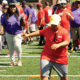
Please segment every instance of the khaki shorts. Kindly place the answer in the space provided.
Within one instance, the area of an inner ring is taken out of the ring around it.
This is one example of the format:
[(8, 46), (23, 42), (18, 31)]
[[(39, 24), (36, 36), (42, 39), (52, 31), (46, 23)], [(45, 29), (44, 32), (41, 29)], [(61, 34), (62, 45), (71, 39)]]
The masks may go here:
[(34, 24), (30, 24), (29, 30), (32, 31), (36, 31), (36, 25)]
[(52, 68), (57, 72), (60, 77), (66, 77), (68, 73), (68, 65), (64, 65), (64, 64), (57, 63), (43, 59), (40, 61), (41, 71), (41, 76), (49, 77), (50, 79), (51, 73)]
[(29, 32), (30, 23), (32, 22), (28, 22), (27, 25), (27, 31)]
[(71, 35), (73, 40), (77, 40), (79, 38), (80, 40), (80, 27), (74, 27), (76, 28), (71, 27)]
[(51, 26), (50, 23), (45, 23), (45, 28), (48, 28), (46, 27)]

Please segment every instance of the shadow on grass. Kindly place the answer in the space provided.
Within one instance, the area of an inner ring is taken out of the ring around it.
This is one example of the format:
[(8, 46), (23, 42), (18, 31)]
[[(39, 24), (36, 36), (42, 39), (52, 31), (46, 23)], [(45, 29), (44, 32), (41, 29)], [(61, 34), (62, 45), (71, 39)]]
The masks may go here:
[[(29, 53), (30, 55), (33, 54), (41, 54), (42, 50), (41, 52), (31, 52)], [(21, 52), (23, 53), (27, 53), (28, 52)]]
[(10, 66), (10, 64), (6, 64), (2, 63), (4, 64), (0, 64), (0, 66)]
[(1, 55), (5, 55), (6, 56), (8, 54), (0, 54)]
[[(4, 66), (2, 67), (6, 66), (10, 66), (10, 64), (6, 64), (2, 63), (4, 64), (0, 64), (0, 66)], [(14, 66), (18, 66), (16, 63)]]

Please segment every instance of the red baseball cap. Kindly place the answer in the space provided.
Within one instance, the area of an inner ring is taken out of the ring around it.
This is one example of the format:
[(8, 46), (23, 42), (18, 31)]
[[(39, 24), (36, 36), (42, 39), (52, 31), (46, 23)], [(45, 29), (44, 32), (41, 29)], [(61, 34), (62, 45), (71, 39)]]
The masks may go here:
[(40, 3), (35, 4), (41, 6), (43, 5)]

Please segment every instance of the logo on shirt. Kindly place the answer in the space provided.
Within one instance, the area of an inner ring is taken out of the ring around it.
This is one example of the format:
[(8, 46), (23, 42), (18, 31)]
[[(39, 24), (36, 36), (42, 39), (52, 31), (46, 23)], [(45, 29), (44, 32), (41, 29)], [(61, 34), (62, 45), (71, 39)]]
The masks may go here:
[(58, 38), (62, 38), (62, 36), (58, 36)]

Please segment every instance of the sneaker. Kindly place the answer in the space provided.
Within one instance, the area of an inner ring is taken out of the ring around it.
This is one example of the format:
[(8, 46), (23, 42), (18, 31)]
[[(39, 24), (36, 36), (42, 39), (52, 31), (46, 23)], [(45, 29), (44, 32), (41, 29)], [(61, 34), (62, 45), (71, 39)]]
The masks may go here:
[(27, 43), (24, 43), (24, 45), (27, 45)]
[(14, 66), (15, 64), (16, 63), (12, 62), (11, 61), (10, 66)]
[(22, 66), (22, 64), (21, 60), (18, 60), (18, 66)]
[(29, 44), (30, 44), (34, 41), (29, 41), (28, 45)]
[(73, 53), (77, 52), (77, 49), (75, 47), (72, 52)]

